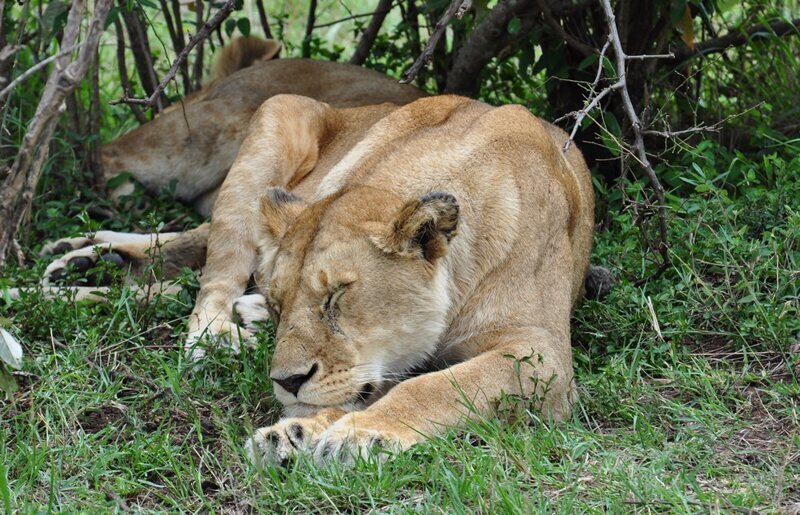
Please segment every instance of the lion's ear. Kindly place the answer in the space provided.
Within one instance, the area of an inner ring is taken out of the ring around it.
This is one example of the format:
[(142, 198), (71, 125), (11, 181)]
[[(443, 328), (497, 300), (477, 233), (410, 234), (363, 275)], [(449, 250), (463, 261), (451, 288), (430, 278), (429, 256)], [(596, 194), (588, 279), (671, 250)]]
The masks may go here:
[(289, 226), (306, 206), (303, 199), (281, 188), (271, 188), (261, 200), (261, 208), (262, 218), (265, 228), (274, 239), (280, 239), (284, 234)]
[(446, 252), (449, 243), (456, 233), (459, 214), (459, 207), (455, 196), (445, 192), (431, 192), (418, 199), (407, 202), (390, 223), (387, 233), (374, 239), (379, 248), (386, 252), (412, 257), (422, 257), (431, 262), (443, 256)]
[(278, 57), (278, 55), (282, 49), (282, 42), (272, 39), (266, 39), (264, 42), (264, 53), (261, 57), (261, 60), (270, 60)]

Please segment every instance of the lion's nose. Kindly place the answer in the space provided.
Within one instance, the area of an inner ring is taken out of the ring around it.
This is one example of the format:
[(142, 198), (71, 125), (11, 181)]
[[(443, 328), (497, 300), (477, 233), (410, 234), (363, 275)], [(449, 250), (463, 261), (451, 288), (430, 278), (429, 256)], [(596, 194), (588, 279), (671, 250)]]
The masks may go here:
[(296, 396), (301, 386), (315, 374), (318, 368), (316, 362), (309, 370), (306, 374), (295, 374), (284, 378), (272, 377), (270, 378), (282, 387), (287, 391)]

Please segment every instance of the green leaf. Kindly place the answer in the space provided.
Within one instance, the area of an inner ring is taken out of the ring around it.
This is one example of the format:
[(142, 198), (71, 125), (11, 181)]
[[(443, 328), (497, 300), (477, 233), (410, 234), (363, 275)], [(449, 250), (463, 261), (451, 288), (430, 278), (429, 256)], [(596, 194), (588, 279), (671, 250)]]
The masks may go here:
[(249, 18), (241, 18), (237, 20), (237, 26), (241, 34), (245, 36), (250, 36), (251, 26)]
[(679, 23), (682, 19), (686, 10), (687, 2), (686, 0), (677, 0), (670, 3), (670, 18), (673, 26)]
[(118, 6), (112, 6), (105, 20), (104, 25), (104, 30), (106, 29), (117, 20), (120, 10)]
[(521, 29), (521, 20), (517, 17), (513, 17), (510, 21), (508, 25), (508, 32), (513, 35), (515, 35), (519, 33)]
[(48, 3), (42, 16), (42, 25), (49, 37), (58, 32), (64, 26), (69, 8), (69, 5), (61, 0), (54, 0)]
[(132, 179), (132, 174), (129, 172), (123, 172), (113, 177), (107, 181), (107, 188), (113, 189), (127, 182)]
[(233, 19), (227, 19), (225, 23), (225, 30), (226, 34), (230, 37), (235, 29), (236, 27), (236, 21)]
[(613, 113), (609, 111), (604, 114), (605, 125), (611, 134), (618, 137), (621, 136), (622, 131), (619, 123), (616, 117)]
[(599, 56), (596, 54), (591, 54), (586, 57), (579, 63), (578, 68), (579, 70), (583, 70), (597, 62)]

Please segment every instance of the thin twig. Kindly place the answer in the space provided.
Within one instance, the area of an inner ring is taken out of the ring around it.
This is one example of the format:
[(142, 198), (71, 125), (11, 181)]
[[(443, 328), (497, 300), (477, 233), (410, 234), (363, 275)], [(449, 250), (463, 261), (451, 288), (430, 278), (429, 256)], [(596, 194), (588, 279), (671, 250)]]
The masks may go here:
[(79, 43), (59, 52), (47, 58), (32, 66), (7, 85), (0, 93), (0, 102), (21, 83), (54, 61), (60, 58), (70, 54), (84, 43)]
[(720, 130), (719, 124), (711, 126), (702, 125), (681, 130), (675, 131), (642, 130), (642, 135), (657, 136), (667, 139), (702, 132), (715, 132)]
[(626, 55), (625, 58), (627, 60), (636, 60), (659, 59), (675, 59), (675, 54), (671, 52), (666, 54), (660, 54), (638, 55)]
[(473, 0), (453, 0), (451, 4), (437, 23), (421, 55), (415, 61), (409, 69), (404, 73), (400, 83), (406, 84), (411, 82), (416, 77), (423, 66), (430, 62), (432, 56), (435, 49), (445, 30), (454, 16), (460, 19), (471, 6)]
[(642, 134), (642, 125), (634, 107), (627, 88), (626, 77), (626, 55), (623, 50), (617, 29), (614, 12), (609, 0), (602, 0), (602, 5), (607, 19), (610, 39), (614, 49), (618, 81), (622, 86), (618, 88), (622, 98), (624, 110), (634, 132), (634, 149), (639, 162), (649, 179), (658, 203), (658, 210), (660, 239), (657, 251), (661, 254), (662, 263), (650, 279), (657, 277), (669, 267), (670, 263), (665, 198), (664, 190), (647, 156)]
[(576, 119), (574, 125), (569, 137), (565, 143), (563, 149), (565, 153), (569, 150), (574, 138), (584, 119), (599, 103), (605, 96), (622, 85), (618, 82), (605, 88), (600, 93), (594, 94), (601, 78), (605, 54), (611, 43), (610, 36), (604, 44), (599, 55), (597, 72), (594, 80), (590, 87), (589, 102), (583, 109), (569, 113), (555, 120), (555, 124), (569, 117)]
[[(374, 11), (365, 13), (355, 14), (340, 18), (333, 21), (314, 25), (314, 29), (324, 28), (336, 25), (345, 22), (355, 20), (361, 18), (369, 17), (373, 16), (378, 13), (381, 9), (379, 8)], [(391, 8), (393, 8), (400, 4), (399, 0), (398, 2), (392, 5)]]
[(227, 0), (217, 13), (207, 22), (198, 31), (196, 35), (192, 37), (188, 43), (176, 58), (166, 75), (158, 85), (153, 93), (147, 98), (131, 98), (125, 97), (111, 102), (112, 105), (123, 103), (144, 105), (150, 107), (154, 106), (159, 96), (164, 90), (166, 86), (175, 76), (178, 69), (187, 58), (192, 49), (201, 41), (203, 40), (225, 20), (234, 9), (237, 0)]

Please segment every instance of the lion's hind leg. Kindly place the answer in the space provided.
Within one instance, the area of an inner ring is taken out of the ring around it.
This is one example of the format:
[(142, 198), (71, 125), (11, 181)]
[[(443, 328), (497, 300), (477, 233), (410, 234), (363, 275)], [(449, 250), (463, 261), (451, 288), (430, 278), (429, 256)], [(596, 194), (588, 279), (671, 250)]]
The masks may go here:
[(72, 249), (49, 264), (45, 271), (42, 283), (44, 287), (59, 286), (107, 286), (111, 280), (108, 267), (128, 272), (131, 279), (138, 279), (148, 283), (177, 276), (183, 267), (198, 269), (204, 264), (208, 233), (208, 225), (203, 225), (195, 229), (181, 233), (134, 234), (103, 231), (82, 237), (62, 239), (46, 246), (43, 252)]

